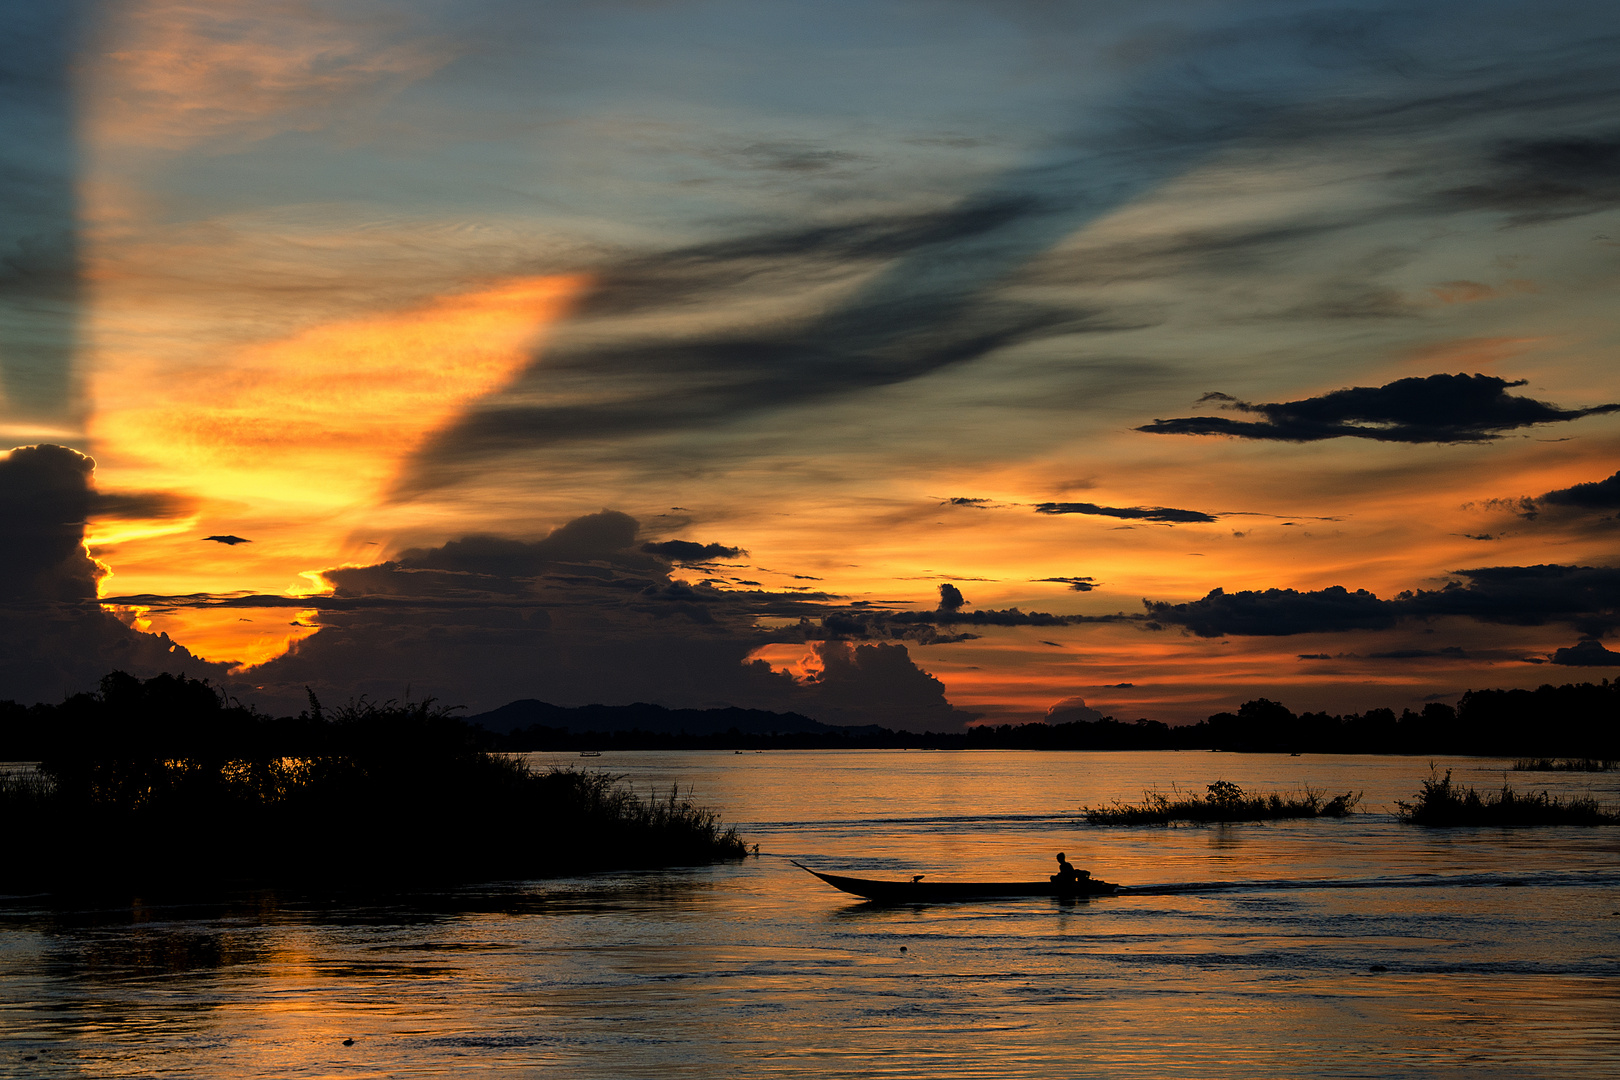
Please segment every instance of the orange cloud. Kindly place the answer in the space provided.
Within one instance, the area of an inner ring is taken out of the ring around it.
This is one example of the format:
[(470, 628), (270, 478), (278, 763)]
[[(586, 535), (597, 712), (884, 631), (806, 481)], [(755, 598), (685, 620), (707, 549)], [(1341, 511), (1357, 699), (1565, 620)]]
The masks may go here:
[[(103, 482), (197, 497), (197, 515), (181, 522), (138, 529), (105, 520), (90, 523), (91, 543), (115, 572), (104, 584), (103, 595), (205, 591), (309, 592), (307, 571), (336, 563), (380, 558), (389, 535), (368, 546), (362, 532), (376, 524), (377, 504), (406, 457), (431, 433), (449, 424), (470, 401), (499, 388), (533, 360), (543, 332), (566, 312), (587, 281), (577, 276), (517, 277), (398, 311), (328, 323), (276, 341), (221, 349), (205, 362), (194, 359), (165, 363), (161, 357), (131, 352), (104, 354), (90, 381), (95, 405), (90, 427)], [(262, 662), (305, 633), (278, 630), (269, 635), (184, 609), (153, 619), (154, 624), (210, 659)], [(253, 542), (227, 546), (202, 541), (208, 533), (233, 533)]]
[[(168, 366), (148, 359), (113, 360), (93, 377), (92, 438), (122, 459), (142, 459), (173, 485), (206, 497), (236, 501), (269, 498), (306, 507), (334, 509), (372, 500), (425, 435), (446, 425), (469, 401), (500, 387), (532, 359), (540, 331), (561, 315), (585, 283), (577, 276), (515, 278), (477, 292), (441, 298), (418, 308), (320, 326), (281, 341), (244, 347), (204, 362)], [(146, 486), (159, 486), (148, 472)]]
[(319, 631), (317, 610), (310, 609), (293, 612), (283, 609), (158, 610), (143, 606), (105, 605), (107, 609), (127, 625), (144, 632), (167, 633), (175, 640), (196, 641), (205, 647), (211, 659), (235, 663), (234, 674), (282, 655), (297, 642)]

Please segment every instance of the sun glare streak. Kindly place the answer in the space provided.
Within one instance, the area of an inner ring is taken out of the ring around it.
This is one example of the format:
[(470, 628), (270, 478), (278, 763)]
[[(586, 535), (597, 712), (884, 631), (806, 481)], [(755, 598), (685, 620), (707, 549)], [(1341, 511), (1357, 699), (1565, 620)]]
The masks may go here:
[(184, 520), (158, 523), (146, 521), (140, 522), (93, 518), (88, 522), (84, 544), (88, 550), (151, 538), (186, 533), (195, 530), (199, 519), (192, 517)]
[[(382, 495), (410, 453), (476, 399), (500, 387), (533, 361), (542, 337), (588, 284), (582, 276), (532, 276), (511, 279), (402, 310), (327, 323), (280, 340), (226, 349), (206, 360), (166, 363), (156, 356), (106, 349), (97, 358), (90, 382), (96, 407), (90, 428), (102, 484), (181, 492), (202, 502), (198, 515), (180, 523), (93, 522), (90, 534), (119, 574), (117, 592), (263, 591), (314, 597), (332, 592), (315, 568), (353, 560), (352, 538), (361, 527), (375, 524)], [(165, 629), (203, 656), (237, 659), (246, 654), (268, 659), (264, 646), (242, 647), (239, 634), (220, 634), (220, 624), (179, 610), (165, 617)], [(226, 547), (200, 543), (199, 530), (234, 533), (254, 542)]]
[(306, 580), (307, 585), (291, 587), (286, 591), (286, 595), (297, 597), (307, 597), (330, 596), (335, 592), (335, 588), (325, 577), (323, 571), (301, 571), (298, 576)]
[(311, 509), (338, 509), (373, 500), (407, 455), (429, 434), (450, 422), (469, 401), (500, 387), (531, 361), (540, 331), (563, 314), (586, 280), (575, 275), (513, 279), (477, 292), (441, 298), (415, 309), (320, 326), (284, 340), (245, 347), (224, 356), (181, 366), (138, 357), (102, 357), (91, 382), (96, 409), (90, 426), (95, 445), (123, 462), (140, 462), (142, 474), (167, 473), (163, 478), (202, 497), (226, 500), (268, 500)]

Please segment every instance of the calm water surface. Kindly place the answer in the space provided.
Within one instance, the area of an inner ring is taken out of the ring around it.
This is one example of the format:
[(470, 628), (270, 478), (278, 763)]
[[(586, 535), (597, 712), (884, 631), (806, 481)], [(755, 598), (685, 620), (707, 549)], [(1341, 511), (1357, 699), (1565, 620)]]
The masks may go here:
[[(1399, 825), (1386, 812), (1428, 773), (1426, 759), (1175, 753), (878, 752), (610, 753), (596, 759), (533, 754), (540, 763), (584, 764), (626, 775), (644, 792), (678, 783), (740, 825), (762, 855), (725, 867), (528, 882), (364, 900), (258, 893), (200, 906), (148, 900), (77, 906), (18, 897), (0, 903), (0, 1075), (35, 1076), (693, 1076), (1047, 1077), (1077, 1070), (1104, 1077), (1620, 1076), (1620, 829), (1425, 830)], [(1219, 778), (1256, 790), (1365, 790), (1364, 812), (1346, 820), (1216, 827), (1101, 829), (1077, 821), (1079, 806), (1138, 797), (1144, 787), (1199, 789)], [(1059, 849), (1077, 865), (1141, 891), (1092, 901), (1032, 900), (881, 909), (828, 889), (787, 860), (874, 876), (1025, 878), (1048, 874)], [(1509, 774), (1515, 784), (1620, 801), (1620, 774)], [(1456, 759), (1459, 780), (1496, 786), (1508, 762)], [(340, 853), (342, 836), (310, 837)]]

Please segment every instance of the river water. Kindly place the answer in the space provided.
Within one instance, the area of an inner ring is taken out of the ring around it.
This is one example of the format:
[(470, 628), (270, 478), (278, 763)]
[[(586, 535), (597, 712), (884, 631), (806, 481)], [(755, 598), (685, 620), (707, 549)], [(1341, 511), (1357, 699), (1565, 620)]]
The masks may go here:
[[(532, 755), (533, 759), (623, 773), (643, 792), (678, 784), (740, 826), (761, 855), (728, 866), (540, 881), (364, 899), (258, 892), (204, 904), (146, 898), (90, 904), (15, 897), (0, 901), (0, 1076), (529, 1077), (1046, 1077), (1079, 1071), (1097, 1077), (1612, 1077), (1620, 1074), (1620, 829), (1429, 830), (1398, 824), (1387, 811), (1416, 792), (1429, 764), (1418, 758), (1161, 753), (807, 752)], [(1221, 778), (1254, 790), (1364, 790), (1362, 812), (1348, 819), (1210, 827), (1100, 828), (1079, 821), (1079, 806), (1138, 798), (1144, 788), (1199, 790)], [(866, 876), (995, 879), (1044, 877), (1060, 849), (1095, 876), (1134, 887), (1127, 895), (1083, 901), (1028, 900), (882, 908), (830, 890), (788, 860)], [(1620, 800), (1620, 774), (1507, 774), (1513, 785)], [(1496, 787), (1509, 762), (1454, 759), (1457, 780)], [(310, 837), (341, 852), (342, 836)]]

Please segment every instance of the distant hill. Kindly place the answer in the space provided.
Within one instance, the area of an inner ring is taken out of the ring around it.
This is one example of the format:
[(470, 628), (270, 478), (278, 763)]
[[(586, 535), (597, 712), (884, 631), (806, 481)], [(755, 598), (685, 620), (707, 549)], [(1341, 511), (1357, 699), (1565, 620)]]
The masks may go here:
[(576, 707), (564, 707), (533, 699), (515, 701), (494, 710), (465, 718), (467, 722), (493, 733), (505, 735), (537, 728), (578, 734), (587, 733), (640, 732), (657, 735), (709, 736), (733, 732), (751, 736), (786, 735), (851, 735), (879, 732), (875, 726), (849, 727), (824, 724), (797, 713), (783, 713), (733, 707), (705, 709), (669, 709), (655, 704), (641, 703), (619, 706), (591, 705)]

